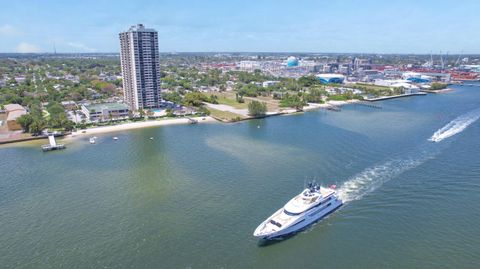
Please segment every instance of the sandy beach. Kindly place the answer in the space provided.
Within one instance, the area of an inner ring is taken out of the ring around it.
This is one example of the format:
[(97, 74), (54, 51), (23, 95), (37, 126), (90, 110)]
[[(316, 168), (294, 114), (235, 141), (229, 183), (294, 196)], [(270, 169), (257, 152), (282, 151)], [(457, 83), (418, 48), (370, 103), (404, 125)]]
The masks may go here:
[(359, 100), (353, 99), (354, 100), (342, 101), (327, 101), (327, 102), (322, 104), (312, 103), (308, 103), (308, 106), (303, 107), (303, 110), (306, 111), (313, 110), (321, 108), (327, 108), (333, 106), (341, 106), (354, 103), (359, 102)]
[[(64, 138), (72, 138), (84, 136), (89, 136), (97, 134), (107, 133), (127, 130), (151, 127), (161, 126), (183, 124), (189, 124), (189, 119), (185, 118), (176, 118), (174, 119), (156, 120), (137, 122), (126, 123), (112, 126), (108, 126), (89, 128), (85, 130), (80, 130), (69, 135)], [(198, 124), (210, 122), (218, 122), (213, 118), (208, 116), (206, 117), (196, 117), (190, 118), (198, 121)]]

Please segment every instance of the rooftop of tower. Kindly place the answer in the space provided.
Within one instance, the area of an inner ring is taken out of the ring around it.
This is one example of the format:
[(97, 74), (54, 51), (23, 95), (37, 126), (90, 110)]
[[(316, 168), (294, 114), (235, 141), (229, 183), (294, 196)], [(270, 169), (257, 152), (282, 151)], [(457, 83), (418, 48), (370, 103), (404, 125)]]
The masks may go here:
[(142, 24), (136, 24), (138, 25), (134, 25), (130, 27), (129, 32), (138, 32), (140, 31), (144, 32), (148, 32), (155, 31), (154, 29), (144, 28), (146, 27)]

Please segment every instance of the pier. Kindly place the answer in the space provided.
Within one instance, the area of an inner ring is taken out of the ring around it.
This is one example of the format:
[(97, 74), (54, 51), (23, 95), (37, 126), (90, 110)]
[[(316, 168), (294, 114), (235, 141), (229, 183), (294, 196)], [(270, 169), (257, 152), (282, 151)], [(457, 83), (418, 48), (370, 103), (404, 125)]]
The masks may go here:
[(188, 117), (185, 118), (187, 118), (189, 123), (191, 124), (195, 124), (198, 123), (198, 120)]
[(52, 134), (48, 136), (49, 142), (49, 144), (43, 145), (42, 144), (42, 149), (44, 152), (48, 151), (64, 149), (66, 148), (64, 144), (57, 144), (55, 138), (53, 134)]
[(379, 105), (374, 104), (370, 102), (362, 101), (360, 101), (353, 104), (357, 105), (364, 106), (377, 109), (382, 109), (383, 107)]
[(423, 92), (419, 92), (417, 93), (405, 94), (389, 96), (386, 96), (374, 98), (368, 98), (363, 100), (365, 100), (371, 102), (386, 100), (391, 99), (404, 97), (417, 96), (423, 96), (428, 94)]
[(341, 108), (339, 106), (331, 105), (327, 107), (326, 108), (326, 109), (331, 111), (340, 112), (341, 110)]

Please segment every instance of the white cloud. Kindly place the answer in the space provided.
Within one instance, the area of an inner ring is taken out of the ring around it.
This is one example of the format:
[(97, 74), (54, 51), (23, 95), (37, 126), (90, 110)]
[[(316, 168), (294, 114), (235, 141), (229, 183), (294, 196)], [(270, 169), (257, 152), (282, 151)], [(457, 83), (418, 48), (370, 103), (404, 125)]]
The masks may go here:
[(91, 48), (85, 45), (80, 43), (69, 42), (66, 44), (74, 48), (81, 50), (85, 52), (95, 52), (98, 51), (94, 48)]
[(0, 35), (9, 35), (16, 34), (18, 32), (17, 29), (10, 25), (6, 24), (0, 26)]
[(36, 46), (35, 45), (24, 42), (22, 42), (16, 47), (15, 51), (19, 53), (36, 53), (40, 52), (40, 48), (39, 48)]

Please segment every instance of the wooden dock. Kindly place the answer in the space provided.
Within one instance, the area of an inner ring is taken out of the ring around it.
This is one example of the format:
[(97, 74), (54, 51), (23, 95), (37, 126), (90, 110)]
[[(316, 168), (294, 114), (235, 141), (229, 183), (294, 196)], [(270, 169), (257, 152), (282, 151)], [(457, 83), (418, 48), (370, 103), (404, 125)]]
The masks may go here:
[(63, 144), (57, 144), (55, 138), (56, 137), (52, 134), (50, 134), (49, 136), (48, 134), (49, 144), (43, 145), (41, 147), (44, 152), (55, 150), (59, 150), (64, 149), (67, 147)]
[(374, 103), (363, 101), (358, 101), (360, 102), (355, 102), (354, 105), (366, 106), (367, 107), (378, 109), (382, 109), (383, 107), (379, 105), (374, 104)]
[(192, 124), (197, 124), (198, 122), (198, 120), (188, 117), (185, 118), (187, 118), (189, 123)]
[(340, 112), (341, 110), (342, 109), (338, 106), (332, 105), (330, 105), (326, 107), (326, 109), (331, 111)]

